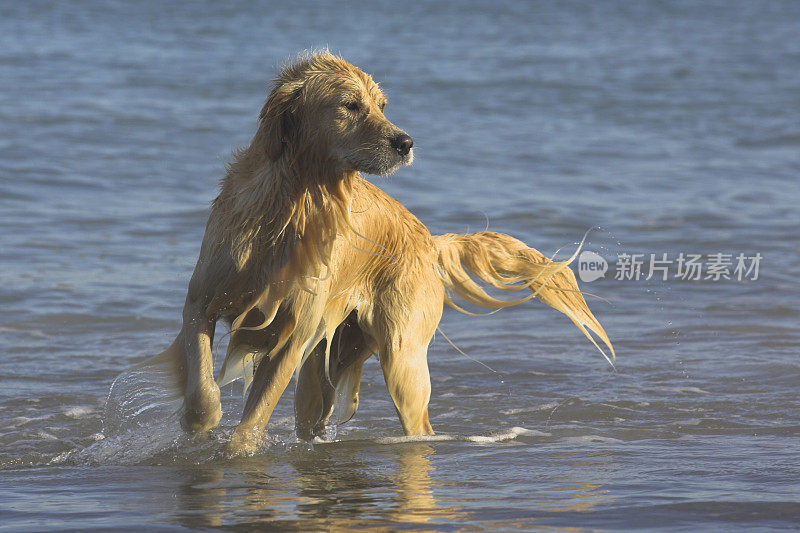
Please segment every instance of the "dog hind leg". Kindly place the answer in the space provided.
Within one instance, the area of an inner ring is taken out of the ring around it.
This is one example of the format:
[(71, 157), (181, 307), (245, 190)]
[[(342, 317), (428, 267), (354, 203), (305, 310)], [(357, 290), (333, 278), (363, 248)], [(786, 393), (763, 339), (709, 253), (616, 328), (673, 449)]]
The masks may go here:
[(434, 433), (429, 421), (428, 410), (431, 389), (430, 378), (427, 361), (427, 342), (424, 345), (398, 349), (387, 347), (381, 351), (380, 360), (385, 380), (403, 428), (406, 435), (430, 435)]
[(300, 370), (298, 377), (294, 400), (296, 423), (296, 432), (299, 438), (306, 440), (310, 440), (317, 436), (324, 435), (325, 420), (329, 417), (332, 406), (335, 390), (324, 375), (325, 339), (317, 345)]
[(328, 420), (333, 413), (338, 424), (345, 423), (355, 414), (358, 406), (361, 375), (364, 361), (377, 351), (376, 345), (357, 324), (356, 314), (352, 313), (337, 329), (331, 343), (329, 367), (330, 377), (325, 372), (325, 356), (326, 340), (320, 343), (306, 362), (300, 372), (295, 397), (296, 426), (298, 437), (306, 439), (324, 435)]
[(332, 410), (328, 410), (323, 424), (332, 413), (337, 424), (343, 424), (347, 422), (353, 417), (359, 406), (359, 395), (362, 372), (364, 362), (377, 351), (377, 344), (364, 331), (358, 324), (355, 311), (348, 318), (338, 329), (332, 345), (336, 352), (337, 360), (333, 382), (335, 389)]

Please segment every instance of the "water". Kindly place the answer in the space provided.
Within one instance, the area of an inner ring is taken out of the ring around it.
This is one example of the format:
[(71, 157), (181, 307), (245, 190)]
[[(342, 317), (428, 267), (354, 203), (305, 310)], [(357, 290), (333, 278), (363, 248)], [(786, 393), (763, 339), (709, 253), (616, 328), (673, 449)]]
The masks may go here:
[[(499, 4), (468, 1), (457, 6), (379, 3), (357, 6), (229, 4), (8, 3), (0, 7), (0, 303), (0, 529), (265, 527), (303, 530), (354, 527), (438, 530), (539, 528), (707, 530), (797, 528), (800, 523), (800, 330), (799, 325), (800, 5), (790, 2)], [(374, 359), (366, 364), (360, 412), (325, 443), (303, 444), (294, 439), (290, 390), (269, 425), (270, 443), (254, 457), (229, 462), (218, 456), (243, 404), (240, 384), (223, 390), (223, 426), (203, 443), (185, 437), (166, 411), (146, 426), (103, 408), (112, 382), (123, 370), (168, 346), (177, 330), (186, 286), (200, 245), (207, 210), (232, 149), (248, 142), (276, 65), (303, 48), (327, 45), (376, 76), (390, 98), (388, 117), (414, 136), (417, 162), (389, 179), (372, 179), (439, 233), (490, 229), (512, 233), (549, 255), (566, 244), (565, 255), (592, 225), (586, 247), (610, 261), (607, 277), (582, 286), (609, 301), (589, 300), (618, 350), (616, 373), (564, 317), (534, 302), (481, 319), (446, 312), (441, 328), (466, 352), (497, 370), (497, 375), (457, 353), (438, 335), (431, 349), (432, 423), (440, 438), (405, 442)], [(620, 253), (762, 254), (758, 280), (666, 280), (614, 280)]]

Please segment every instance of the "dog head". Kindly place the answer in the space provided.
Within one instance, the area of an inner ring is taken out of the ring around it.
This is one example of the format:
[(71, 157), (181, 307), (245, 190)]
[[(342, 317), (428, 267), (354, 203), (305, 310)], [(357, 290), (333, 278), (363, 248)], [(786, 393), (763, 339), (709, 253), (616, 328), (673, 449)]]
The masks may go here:
[(384, 114), (387, 99), (371, 77), (346, 61), (327, 52), (302, 56), (293, 63), (283, 68), (260, 114), (260, 126), (255, 141), (262, 144), (269, 159), (275, 161), (285, 157), (306, 163), (311, 160), (322, 164), (332, 164), (342, 171), (358, 171), (379, 175), (388, 175), (402, 165), (410, 165), (413, 159), (413, 142), (410, 136), (390, 122)]

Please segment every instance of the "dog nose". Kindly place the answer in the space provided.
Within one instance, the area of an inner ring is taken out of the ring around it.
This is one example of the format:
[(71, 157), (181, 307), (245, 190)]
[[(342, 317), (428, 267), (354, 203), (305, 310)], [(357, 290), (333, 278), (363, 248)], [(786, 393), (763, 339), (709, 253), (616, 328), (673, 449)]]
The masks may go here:
[(407, 155), (410, 151), (413, 146), (413, 140), (409, 135), (405, 133), (401, 133), (393, 138), (390, 142), (391, 146), (401, 155)]

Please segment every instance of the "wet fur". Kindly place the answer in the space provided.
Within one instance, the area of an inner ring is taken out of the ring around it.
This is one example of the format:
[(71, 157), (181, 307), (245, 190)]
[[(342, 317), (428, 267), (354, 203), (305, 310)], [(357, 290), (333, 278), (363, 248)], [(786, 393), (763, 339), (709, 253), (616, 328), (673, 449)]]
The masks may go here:
[[(355, 413), (363, 361), (376, 353), (405, 434), (413, 435), (433, 434), (428, 414), (430, 387), (426, 349), (439, 323), (444, 303), (463, 311), (449, 296), (451, 292), (471, 304), (495, 310), (536, 296), (569, 316), (591, 340), (590, 329), (614, 352), (605, 333), (587, 307), (566, 262), (553, 262), (514, 238), (498, 233), (432, 236), (425, 226), (399, 203), (359, 176), (359, 172), (387, 174), (412, 160), (389, 146), (390, 137), (402, 132), (383, 116), (384, 95), (370, 77), (344, 60), (326, 52), (303, 55), (282, 70), (259, 116), (259, 127), (250, 145), (236, 153), (212, 207), (198, 261), (190, 283), (183, 313), (183, 327), (171, 347), (153, 361), (171, 364), (184, 399), (181, 424), (189, 431), (202, 432), (218, 425), (221, 415), (219, 386), (243, 377), (250, 388), (244, 411), (227, 449), (232, 454), (246, 453), (258, 446), (271, 413), (294, 373), (298, 372), (295, 399), (297, 434), (305, 439), (321, 434), (334, 411), (343, 422)], [(212, 345), (218, 320), (227, 321), (232, 331), (219, 383), (213, 377)], [(509, 290), (530, 289), (530, 296), (508, 302), (488, 295), (469, 275), (468, 270), (493, 287)]]

